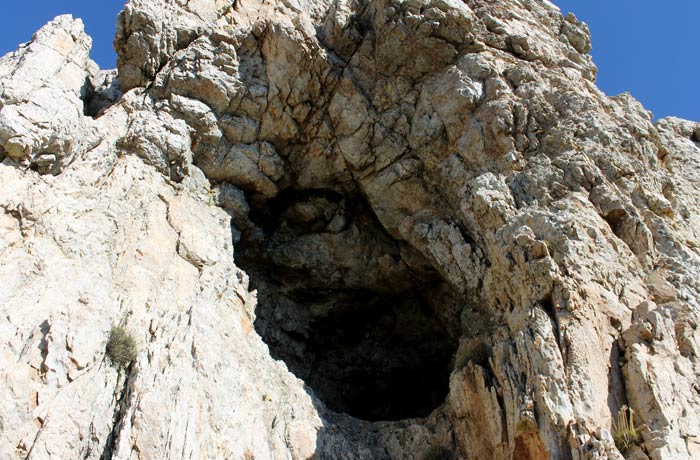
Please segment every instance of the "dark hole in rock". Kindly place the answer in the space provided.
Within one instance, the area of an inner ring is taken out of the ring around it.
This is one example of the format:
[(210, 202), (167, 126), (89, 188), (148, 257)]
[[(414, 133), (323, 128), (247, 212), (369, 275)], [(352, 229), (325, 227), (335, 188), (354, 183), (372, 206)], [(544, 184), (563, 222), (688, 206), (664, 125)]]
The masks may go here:
[(553, 299), (552, 293), (551, 292), (541, 299), (540, 304), (550, 319), (551, 321), (552, 327), (556, 337), (557, 343), (561, 343), (560, 339), (559, 322), (555, 306)]
[(385, 231), (360, 194), (346, 191), (288, 189), (258, 209), (251, 209), (251, 223), (236, 248), (236, 263), (250, 274), (252, 288), (258, 290), (256, 329), (269, 346), (273, 358), (284, 360), (292, 372), (304, 381), (330, 409), (366, 420), (395, 420), (426, 416), (443, 402), (448, 392), (449, 375), (459, 333), (459, 318), (451, 318), (448, 312), (455, 311), (456, 296), (430, 264), (410, 246), (394, 239)]
[(621, 237), (621, 232), (624, 224), (627, 217), (627, 212), (622, 209), (614, 209), (604, 216), (604, 219), (608, 224), (613, 232), (616, 236)]
[(91, 78), (87, 76), (81, 90), (81, 99), (83, 102), (83, 115), (96, 118), (106, 109), (116, 102), (122, 94), (119, 81), (116, 70), (106, 70), (98, 72)]
[(61, 172), (62, 168), (61, 156), (48, 151), (46, 152), (42, 152), (35, 155), (30, 165), (30, 169), (43, 175), (48, 174), (57, 175)]

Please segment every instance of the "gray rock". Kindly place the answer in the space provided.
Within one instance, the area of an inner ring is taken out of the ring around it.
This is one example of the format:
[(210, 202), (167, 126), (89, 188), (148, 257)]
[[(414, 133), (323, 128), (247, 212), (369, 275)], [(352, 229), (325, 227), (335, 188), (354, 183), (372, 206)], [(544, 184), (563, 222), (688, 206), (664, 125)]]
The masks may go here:
[[(692, 459), (700, 457), (700, 314), (699, 124), (671, 117), (657, 121), (630, 95), (607, 97), (595, 87), (588, 26), (546, 2), (466, 0), (211, 1), (131, 0), (119, 17), (116, 41), (118, 72), (101, 72), (88, 58), (90, 43), (79, 22), (63, 15), (41, 29), (29, 43), (0, 59), (0, 332), (5, 341), (0, 357), (0, 458), (49, 458), (420, 459), (434, 446), (458, 458), (539, 459)], [(136, 340), (137, 359), (124, 370), (113, 367), (104, 350), (113, 324), (122, 327)], [(638, 437), (626, 452), (615, 436), (623, 406), (632, 407)]]
[(0, 58), (0, 143), (7, 156), (25, 165), (34, 167), (42, 173), (57, 174), (78, 155), (92, 148), (97, 141), (89, 118), (84, 116), (84, 103), (81, 98), (85, 93), (85, 85), (97, 72), (97, 66), (88, 56), (92, 41), (84, 32), (82, 22), (67, 16), (59, 16), (37, 32), (29, 43), (23, 45), (16, 51)]

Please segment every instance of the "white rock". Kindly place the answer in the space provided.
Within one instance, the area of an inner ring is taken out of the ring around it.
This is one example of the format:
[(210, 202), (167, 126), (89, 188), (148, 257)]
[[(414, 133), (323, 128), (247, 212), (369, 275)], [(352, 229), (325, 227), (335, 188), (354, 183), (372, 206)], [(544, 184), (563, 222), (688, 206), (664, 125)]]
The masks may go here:
[[(679, 460), (700, 458), (700, 255), (699, 124), (671, 117), (653, 124), (649, 113), (629, 95), (608, 98), (594, 86), (588, 27), (549, 2), (428, 0), (356, 2), (130, 0), (117, 22), (118, 73), (98, 70), (88, 56), (90, 43), (79, 20), (58, 16), (17, 51), (0, 58), (0, 335), (0, 458), (421, 459), (432, 444), (459, 458), (538, 459), (620, 459), (613, 425), (623, 404), (632, 407), (641, 437), (627, 455), (634, 459)], [(117, 369), (105, 351), (113, 325), (121, 326), (136, 341), (137, 357), (127, 369)], [(402, 420), (371, 422), (333, 411), (335, 407), (366, 418)], [(443, 394), (430, 381), (443, 371)]]

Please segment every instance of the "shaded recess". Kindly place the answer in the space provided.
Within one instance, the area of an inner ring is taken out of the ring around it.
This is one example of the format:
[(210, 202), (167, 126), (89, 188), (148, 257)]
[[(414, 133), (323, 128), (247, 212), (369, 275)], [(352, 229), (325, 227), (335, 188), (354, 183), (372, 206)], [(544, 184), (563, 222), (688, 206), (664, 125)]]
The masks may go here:
[(117, 72), (114, 70), (107, 70), (105, 71), (100, 71), (95, 75), (86, 78), (82, 87), (80, 97), (83, 102), (83, 115), (96, 118), (119, 99), (122, 94)]
[(392, 237), (385, 231), (362, 195), (354, 190), (294, 190), (289, 188), (271, 200), (251, 209), (250, 217), (253, 225), (246, 229), (236, 249), (236, 263), (250, 275), (252, 289), (258, 289), (256, 329), (269, 346), (273, 358), (284, 360), (292, 372), (304, 381), (330, 409), (366, 420), (394, 420), (427, 416), (444, 401), (447, 394), (452, 357), (457, 345), (459, 323), (444, 312), (455, 311), (455, 296), (443, 279), (417, 251)]

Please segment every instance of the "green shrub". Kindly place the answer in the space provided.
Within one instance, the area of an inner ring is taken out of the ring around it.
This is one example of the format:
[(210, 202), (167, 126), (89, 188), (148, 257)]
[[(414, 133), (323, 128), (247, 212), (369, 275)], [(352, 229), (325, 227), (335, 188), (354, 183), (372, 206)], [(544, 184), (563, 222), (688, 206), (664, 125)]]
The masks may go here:
[(435, 444), (433, 444), (423, 453), (422, 460), (450, 460), (452, 457), (450, 450), (442, 446)]
[(135, 343), (132, 337), (129, 336), (125, 330), (117, 326), (113, 326), (111, 330), (109, 339), (106, 348), (106, 352), (112, 363), (118, 368), (127, 368), (136, 358), (137, 351)]
[(625, 405), (620, 408), (617, 415), (617, 423), (613, 423), (613, 438), (617, 447), (620, 452), (623, 452), (633, 445), (638, 445), (641, 441), (640, 433), (636, 429), (634, 425), (634, 411)]

